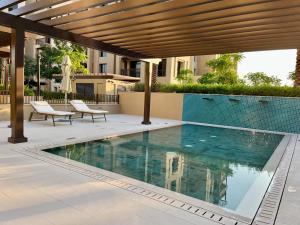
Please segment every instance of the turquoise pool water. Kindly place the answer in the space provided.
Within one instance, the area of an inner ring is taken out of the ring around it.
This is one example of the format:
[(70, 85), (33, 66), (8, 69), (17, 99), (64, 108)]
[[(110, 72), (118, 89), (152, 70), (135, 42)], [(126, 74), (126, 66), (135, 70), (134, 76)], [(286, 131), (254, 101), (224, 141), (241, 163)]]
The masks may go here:
[[(113, 172), (177, 192), (235, 211), (244, 197), (257, 178), (263, 173), (263, 168), (282, 139), (283, 135), (260, 133), (256, 133), (245, 131), (187, 124), (186, 125), (133, 134), (107, 139), (53, 148), (45, 151)], [(267, 171), (267, 179), (271, 179), (274, 171)], [(267, 187), (258, 190), (264, 193)], [(251, 213), (255, 213), (255, 209), (251, 209)]]

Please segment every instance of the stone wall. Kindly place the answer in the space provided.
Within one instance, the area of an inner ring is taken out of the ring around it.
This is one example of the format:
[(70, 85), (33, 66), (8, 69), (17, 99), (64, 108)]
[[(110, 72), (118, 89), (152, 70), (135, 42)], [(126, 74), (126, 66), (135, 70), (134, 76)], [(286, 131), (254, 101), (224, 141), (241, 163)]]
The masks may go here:
[[(183, 94), (169, 93), (151, 93), (151, 116), (154, 117), (164, 118), (171, 119), (182, 120), (183, 98)], [(140, 115), (142, 116), (144, 111), (144, 92), (124, 92), (120, 94), (120, 109), (121, 113), (127, 114)]]
[[(283, 132), (294, 133), (300, 133), (300, 98), (277, 97), (255, 96), (212, 95), (200, 94), (154, 93), (153, 93), (151, 95), (151, 117), (156, 117), (172, 119), (195, 122), (221, 125), (257, 129)], [(143, 115), (144, 105), (144, 93), (140, 92), (126, 92), (120, 94), (120, 107), (121, 113), (137, 115)]]

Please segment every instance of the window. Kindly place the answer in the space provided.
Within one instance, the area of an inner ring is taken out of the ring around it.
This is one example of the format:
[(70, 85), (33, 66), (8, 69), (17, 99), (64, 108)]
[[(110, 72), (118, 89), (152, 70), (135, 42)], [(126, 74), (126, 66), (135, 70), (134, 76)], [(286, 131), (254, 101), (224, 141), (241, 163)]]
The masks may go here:
[(165, 77), (166, 75), (166, 68), (167, 60), (165, 59), (163, 59), (159, 62), (158, 67), (158, 76), (161, 77)]
[(182, 69), (183, 71), (184, 68), (184, 62), (182, 62), (178, 61), (177, 64), (177, 75), (179, 75)]
[(76, 86), (76, 92), (78, 95), (87, 96), (92, 96), (94, 93), (94, 84), (92, 83), (77, 83)]
[(180, 158), (177, 157), (173, 158), (172, 165), (172, 172), (173, 174), (177, 172), (178, 172), (179, 163), (179, 159)]
[(107, 73), (107, 64), (99, 64), (99, 72), (102, 73)]
[(107, 57), (107, 52), (100, 51), (100, 57)]
[(129, 71), (127, 72), (129, 72), (129, 76), (134, 77), (140, 77), (140, 73), (141, 63), (140, 61), (130, 61), (129, 65), (130, 67)]

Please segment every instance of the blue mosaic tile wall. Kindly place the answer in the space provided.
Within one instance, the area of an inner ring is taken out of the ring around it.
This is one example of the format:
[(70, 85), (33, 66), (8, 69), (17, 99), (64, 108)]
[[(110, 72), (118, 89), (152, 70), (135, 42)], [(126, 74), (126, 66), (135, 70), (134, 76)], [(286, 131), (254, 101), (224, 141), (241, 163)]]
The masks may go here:
[(293, 133), (300, 133), (300, 98), (271, 97), (249, 96), (209, 95), (200, 94), (184, 94), (183, 116), (183, 120), (186, 121), (214, 124), (231, 126), (249, 128)]

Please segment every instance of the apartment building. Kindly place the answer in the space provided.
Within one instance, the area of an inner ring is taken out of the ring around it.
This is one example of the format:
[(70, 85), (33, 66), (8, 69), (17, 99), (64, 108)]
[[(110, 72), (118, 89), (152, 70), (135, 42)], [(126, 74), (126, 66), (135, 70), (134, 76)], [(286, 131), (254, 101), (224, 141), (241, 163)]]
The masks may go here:
[[(145, 60), (150, 63), (151, 70), (154, 63), (157, 67), (157, 71), (156, 82), (164, 84), (172, 83), (176, 83), (178, 82), (176, 78), (180, 71), (184, 69), (188, 69), (192, 71), (194, 75), (193, 77), (195, 82), (203, 74), (209, 72), (210, 70), (206, 63), (210, 60), (216, 58), (218, 55), (206, 55), (202, 56), (197, 56), (175, 57), (163, 59), (157, 59)], [(138, 77), (143, 83), (145, 72), (145, 62), (139, 60), (133, 59), (95, 50), (88, 49), (88, 56), (87, 69), (92, 73), (106, 73), (117, 74), (134, 77)]]
[[(148, 59), (144, 61), (130, 58), (109, 53), (104, 51), (100, 51), (91, 49), (87, 49), (87, 60), (84, 64), (91, 74), (115, 74), (139, 78), (140, 82), (144, 82), (144, 80), (146, 69), (146, 65), (145, 61), (150, 62), (150, 70), (154, 69), (152, 64), (156, 65), (157, 71), (156, 82), (161, 84), (178, 83), (176, 78), (182, 69), (188, 69), (192, 71), (193, 75), (193, 80), (196, 82), (201, 75), (210, 71), (210, 69), (207, 65), (208, 60), (216, 59), (217, 55), (190, 56), (182, 57), (176, 57), (161, 59)], [(43, 38), (37, 40), (33, 38), (27, 38), (25, 44), (25, 55), (36, 59), (37, 49), (44, 44), (54, 45), (54, 41), (50, 38)]]

